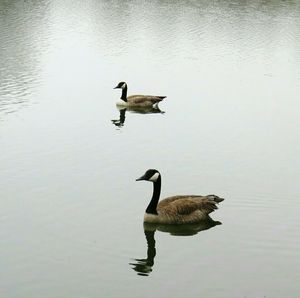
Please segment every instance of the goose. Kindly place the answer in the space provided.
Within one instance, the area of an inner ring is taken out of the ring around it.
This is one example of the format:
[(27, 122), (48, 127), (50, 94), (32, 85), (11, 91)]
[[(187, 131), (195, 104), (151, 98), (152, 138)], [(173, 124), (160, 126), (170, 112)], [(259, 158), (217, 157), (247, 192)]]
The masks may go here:
[(225, 200), (215, 195), (208, 195), (204, 196), (198, 195), (177, 195), (166, 198), (159, 202), (161, 187), (161, 175), (157, 169), (150, 169), (145, 172), (146, 173), (135, 181), (143, 180), (153, 182), (153, 194), (149, 204), (146, 209), (144, 216), (144, 222), (148, 223), (169, 224), (188, 224), (200, 222), (204, 220), (212, 220), (209, 215), (214, 210), (218, 209), (217, 204)]
[(121, 98), (120, 96), (121, 101), (117, 102), (117, 105), (122, 106), (129, 107), (127, 106), (136, 107), (146, 107), (157, 106), (159, 102), (163, 100), (167, 96), (162, 96), (142, 95), (132, 95), (127, 97), (127, 93), (128, 87), (126, 83), (127, 82), (119, 82), (117, 86), (113, 88), (116, 89), (122, 89), (122, 93)]

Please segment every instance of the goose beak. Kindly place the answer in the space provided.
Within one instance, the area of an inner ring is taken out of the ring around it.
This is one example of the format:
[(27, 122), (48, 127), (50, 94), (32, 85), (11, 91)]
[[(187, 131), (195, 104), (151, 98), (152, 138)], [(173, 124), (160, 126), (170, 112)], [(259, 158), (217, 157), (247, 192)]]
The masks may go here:
[(141, 177), (136, 179), (136, 181), (140, 181), (145, 180), (144, 174), (142, 177), (141, 175)]
[(120, 87), (117, 86), (112, 89), (118, 89)]

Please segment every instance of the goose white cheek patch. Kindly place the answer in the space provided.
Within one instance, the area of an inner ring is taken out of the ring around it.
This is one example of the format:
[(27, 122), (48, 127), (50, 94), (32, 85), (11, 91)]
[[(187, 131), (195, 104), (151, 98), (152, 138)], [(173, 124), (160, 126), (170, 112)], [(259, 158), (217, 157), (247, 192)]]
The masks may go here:
[(121, 88), (124, 89), (126, 87), (126, 83), (124, 83)]
[(155, 173), (149, 180), (149, 181), (156, 182), (159, 176), (159, 173)]

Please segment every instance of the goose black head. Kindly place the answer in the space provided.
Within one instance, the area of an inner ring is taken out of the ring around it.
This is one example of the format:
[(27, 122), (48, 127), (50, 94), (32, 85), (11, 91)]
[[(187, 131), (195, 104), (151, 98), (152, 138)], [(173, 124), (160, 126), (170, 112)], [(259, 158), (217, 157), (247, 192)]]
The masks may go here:
[(156, 182), (160, 176), (160, 174), (157, 170), (153, 169), (148, 169), (145, 173), (144, 175), (137, 179), (135, 180), (137, 181), (146, 180), (144, 181)]
[(122, 82), (124, 81), (120, 82), (119, 82), (117, 86), (113, 88), (116, 89), (123, 89), (127, 87), (127, 86), (126, 82)]

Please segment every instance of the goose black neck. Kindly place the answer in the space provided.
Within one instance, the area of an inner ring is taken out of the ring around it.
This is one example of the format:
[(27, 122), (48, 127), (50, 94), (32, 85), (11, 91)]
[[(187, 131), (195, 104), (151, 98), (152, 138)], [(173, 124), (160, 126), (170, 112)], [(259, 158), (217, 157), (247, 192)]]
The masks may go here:
[(159, 176), (157, 180), (153, 184), (153, 194), (150, 202), (146, 210), (146, 213), (150, 214), (154, 214), (157, 215), (157, 205), (159, 200), (161, 188), (161, 176)]
[(121, 98), (123, 101), (127, 102), (127, 86), (126, 86), (122, 89), (122, 93)]

